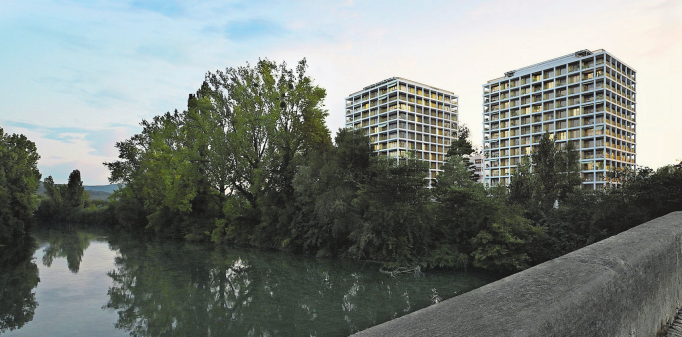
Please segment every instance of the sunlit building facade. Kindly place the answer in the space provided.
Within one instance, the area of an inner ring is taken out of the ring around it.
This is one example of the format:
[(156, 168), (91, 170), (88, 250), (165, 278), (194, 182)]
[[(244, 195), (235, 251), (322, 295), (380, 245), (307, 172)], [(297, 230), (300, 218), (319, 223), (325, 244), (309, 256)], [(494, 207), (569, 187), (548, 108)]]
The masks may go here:
[(483, 126), (484, 182), (492, 184), (508, 184), (515, 167), (524, 156), (530, 154), (545, 132), (549, 131), (559, 148), (572, 141), (580, 153), (581, 176), (584, 188), (603, 188), (605, 173), (614, 168), (634, 167), (636, 163), (636, 71), (631, 67), (604, 50), (583, 50), (568, 55), (508, 72), (502, 77), (488, 81), (483, 87)]
[(452, 92), (430, 86), (398, 77), (393, 77), (366, 87), (350, 95), (345, 99), (346, 113), (346, 128), (362, 128), (370, 138), (373, 149), (381, 156), (398, 158), (406, 155), (409, 150), (415, 151), (417, 157), (429, 162), (430, 168), (429, 177), (433, 179), (441, 170), (444, 158), (453, 138), (455, 138), (458, 125), (458, 97)]

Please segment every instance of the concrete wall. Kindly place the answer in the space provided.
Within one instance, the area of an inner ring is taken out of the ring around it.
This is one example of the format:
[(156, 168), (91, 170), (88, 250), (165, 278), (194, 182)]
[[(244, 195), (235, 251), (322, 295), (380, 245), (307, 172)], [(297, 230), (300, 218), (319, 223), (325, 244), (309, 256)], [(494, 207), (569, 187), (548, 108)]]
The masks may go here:
[(355, 334), (354, 336), (544, 336), (654, 336), (663, 325), (673, 319), (682, 300), (682, 212), (674, 212), (592, 245), (456, 297)]

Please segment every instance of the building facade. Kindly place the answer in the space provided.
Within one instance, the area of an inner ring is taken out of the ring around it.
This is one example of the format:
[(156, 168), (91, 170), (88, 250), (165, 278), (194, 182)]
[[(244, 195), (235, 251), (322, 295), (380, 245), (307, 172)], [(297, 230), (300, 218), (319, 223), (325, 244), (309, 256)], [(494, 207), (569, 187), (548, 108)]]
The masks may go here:
[(457, 131), (458, 123), (458, 97), (452, 92), (398, 77), (393, 77), (368, 86), (350, 95), (345, 99), (346, 111), (346, 128), (362, 128), (369, 137), (373, 148), (379, 156), (394, 157), (398, 158), (407, 155), (408, 151), (413, 150), (418, 158), (429, 162), (430, 166), (429, 178), (433, 179), (441, 170), (445, 155)]
[(530, 154), (545, 132), (549, 132), (560, 148), (571, 142), (580, 153), (581, 176), (584, 188), (603, 188), (605, 173), (614, 168), (634, 167), (636, 163), (636, 71), (631, 67), (604, 50), (583, 50), (568, 55), (508, 72), (502, 77), (488, 81), (483, 87), (483, 126), (484, 182), (492, 184), (508, 184), (515, 167), (524, 156)]

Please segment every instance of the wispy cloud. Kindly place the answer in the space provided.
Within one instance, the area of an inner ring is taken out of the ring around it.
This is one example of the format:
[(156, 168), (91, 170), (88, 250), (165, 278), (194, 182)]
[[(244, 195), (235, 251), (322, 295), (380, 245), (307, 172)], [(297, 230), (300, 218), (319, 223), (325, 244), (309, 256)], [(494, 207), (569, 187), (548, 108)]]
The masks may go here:
[(103, 129), (90, 129), (75, 127), (48, 127), (36, 124), (9, 120), (5, 120), (2, 124), (8, 126), (32, 131), (37, 134), (42, 138), (56, 141), (61, 143), (68, 144), (85, 143), (90, 149), (87, 153), (94, 156), (107, 157), (116, 156), (116, 151), (113, 145), (119, 139), (122, 134), (127, 134), (136, 129), (129, 125), (115, 126)]

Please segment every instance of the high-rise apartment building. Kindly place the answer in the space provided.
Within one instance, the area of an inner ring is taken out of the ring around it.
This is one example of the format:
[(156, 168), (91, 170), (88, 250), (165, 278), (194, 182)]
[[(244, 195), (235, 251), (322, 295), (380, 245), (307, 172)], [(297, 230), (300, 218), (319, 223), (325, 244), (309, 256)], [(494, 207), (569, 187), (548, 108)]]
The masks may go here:
[(636, 73), (634, 69), (604, 50), (583, 50), (578, 52), (508, 72), (502, 77), (488, 81), (483, 87), (483, 115), (484, 181), (491, 184), (508, 184), (515, 167), (524, 155), (529, 155), (540, 140), (544, 132), (549, 132), (561, 148), (570, 141), (580, 153), (583, 188), (604, 188), (604, 174), (613, 168), (633, 167), (636, 163)]
[(452, 92), (419, 83), (398, 77), (393, 77), (368, 86), (359, 91), (349, 95), (346, 99), (346, 128), (362, 128), (370, 138), (372, 147), (380, 156), (395, 157), (405, 156), (409, 150), (414, 150), (418, 158), (428, 161), (430, 165), (430, 178), (435, 178), (441, 167), (445, 156), (453, 138), (456, 138), (458, 123), (458, 97)]

